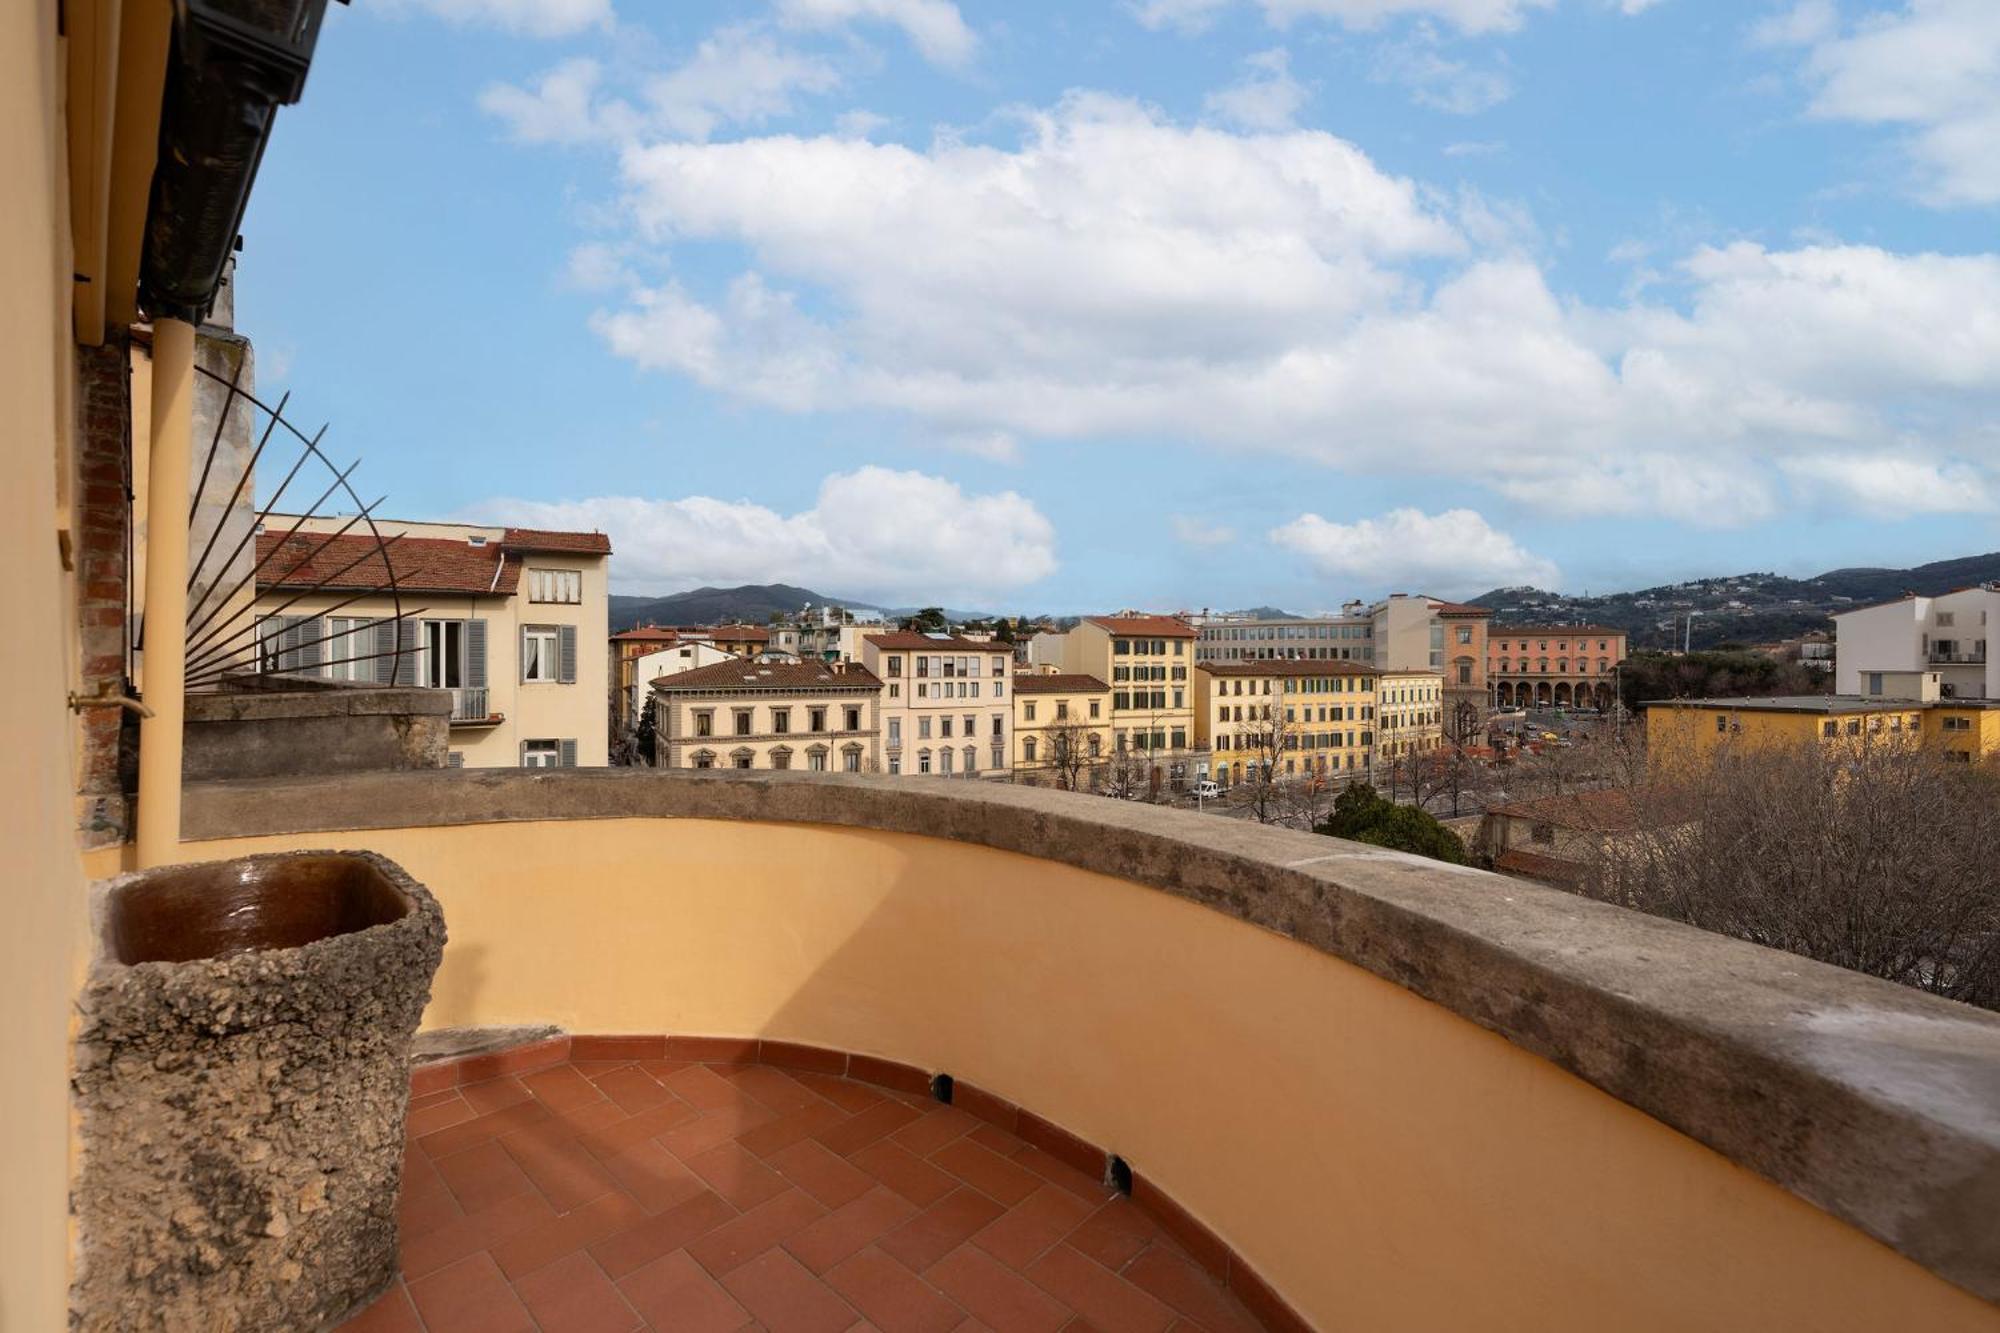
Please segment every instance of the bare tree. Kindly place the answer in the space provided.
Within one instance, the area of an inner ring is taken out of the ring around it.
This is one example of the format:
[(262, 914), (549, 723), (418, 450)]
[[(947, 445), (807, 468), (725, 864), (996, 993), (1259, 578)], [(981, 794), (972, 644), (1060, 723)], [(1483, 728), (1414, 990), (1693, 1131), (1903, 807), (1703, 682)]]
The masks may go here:
[(1601, 839), (1583, 890), (1590, 895), (1989, 1008), (2000, 1008), (2000, 878), (1992, 861), (2000, 840), (2000, 774), (1946, 761), (1935, 748), (1877, 740), (1796, 746), (1724, 746), (1702, 759), (1657, 766), (1646, 781), (1621, 778), (1634, 810), (1629, 833)]
[(1085, 773), (1097, 763), (1100, 756), (1090, 745), (1097, 733), (1085, 722), (1071, 715), (1060, 714), (1040, 731), (1044, 761), (1054, 773), (1059, 786), (1066, 790), (1079, 790)]
[(1288, 758), (1295, 758), (1300, 734), (1295, 724), (1287, 719), (1280, 696), (1272, 696), (1257, 704), (1245, 706), (1245, 720), (1230, 724), (1235, 736), (1235, 748), (1249, 756), (1243, 763), (1241, 778), (1230, 792), (1236, 803), (1246, 808), (1259, 823), (1281, 823), (1288, 815), (1283, 767)]

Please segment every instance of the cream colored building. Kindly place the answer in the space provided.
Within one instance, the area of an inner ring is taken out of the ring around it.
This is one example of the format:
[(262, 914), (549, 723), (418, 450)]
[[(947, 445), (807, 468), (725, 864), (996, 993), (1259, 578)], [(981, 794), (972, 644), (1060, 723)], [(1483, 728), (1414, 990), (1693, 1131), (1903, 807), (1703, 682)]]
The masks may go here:
[(1429, 671), (1383, 671), (1377, 678), (1376, 759), (1391, 762), (1436, 750), (1444, 744), (1445, 699), (1443, 674)]
[(883, 748), (886, 771), (894, 775), (1006, 777), (1012, 754), (1011, 649), (993, 641), (946, 634), (896, 630), (856, 635), (854, 642), (860, 662), (883, 681)]
[(1279, 777), (1334, 776), (1368, 771), (1376, 742), (1377, 676), (1374, 668), (1362, 663), (1327, 660), (1275, 660), (1237, 663), (1203, 663), (1195, 671), (1195, 714), (1214, 778), (1225, 786), (1243, 780), (1257, 765), (1272, 764)]
[(735, 655), (706, 640), (691, 638), (655, 648), (632, 659), (630, 664), (635, 683), (626, 704), (629, 717), (635, 725), (650, 699), (651, 681), (702, 667), (738, 660)]
[[(601, 533), (554, 532), (492, 526), (379, 520), (390, 570), (374, 538), (338, 531), (348, 520), (271, 515), (256, 539), (258, 562), (254, 656), (245, 649), (244, 666), (355, 681), (412, 685), (450, 690), (454, 698), (449, 751), (454, 767), (600, 767), (607, 763), (608, 720), (602, 683), (608, 678), (608, 539)], [(396, 593), (384, 591), (393, 571)]]
[(665, 768), (719, 768), (862, 772), (879, 771), (881, 682), (865, 668), (849, 663), (744, 661), (733, 656), (727, 661), (658, 678), (651, 682), (659, 766)]
[(1111, 689), (1106, 682), (1088, 675), (1047, 672), (1016, 674), (1013, 680), (1014, 771), (1018, 777), (1061, 785), (1073, 775), (1078, 789), (1092, 788), (1112, 750)]
[(1162, 782), (1175, 786), (1207, 776), (1207, 757), (1197, 751), (1190, 671), (1194, 662), (1195, 628), (1180, 617), (1127, 612), (1112, 616), (1086, 617), (1071, 630), (1057, 634), (1037, 634), (1033, 641), (1033, 660), (1058, 666), (1062, 673), (1091, 676), (1110, 684), (1112, 745), (1116, 749), (1130, 748), (1157, 756)]

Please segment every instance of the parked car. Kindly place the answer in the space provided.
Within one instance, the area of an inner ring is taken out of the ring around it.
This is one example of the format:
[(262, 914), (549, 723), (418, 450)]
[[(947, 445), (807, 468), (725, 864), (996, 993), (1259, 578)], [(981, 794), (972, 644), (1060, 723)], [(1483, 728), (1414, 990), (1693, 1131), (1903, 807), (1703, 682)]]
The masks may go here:
[(1216, 781), (1209, 780), (1202, 780), (1195, 783), (1190, 790), (1190, 796), (1197, 800), (1208, 800), (1219, 799), (1223, 794), (1223, 790)]

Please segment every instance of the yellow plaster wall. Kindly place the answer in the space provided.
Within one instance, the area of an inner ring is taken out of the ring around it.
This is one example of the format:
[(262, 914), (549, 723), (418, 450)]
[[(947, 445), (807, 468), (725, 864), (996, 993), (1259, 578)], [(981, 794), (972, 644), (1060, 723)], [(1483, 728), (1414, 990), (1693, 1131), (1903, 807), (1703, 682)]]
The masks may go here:
[(5, 1144), (5, 1185), (0, 1190), (0, 1329), (29, 1331), (65, 1328), (68, 1274), (69, 1018), (84, 934), (84, 883), (74, 831), (75, 737), (65, 699), (73, 677), (73, 587), (59, 560), (57, 532), (65, 523), (56, 480), (69, 469), (74, 386), (61, 48), (55, 4), (0, 5), (0, 238), (0, 290), (7, 294), (0, 339), (0, 566), (8, 570), (2, 602), (12, 641), (0, 703), (0, 728), (15, 756), (0, 791), (0, 843), (4, 843), (7, 926), (0, 934), (0, 988), (6, 1012), (0, 1031), (0, 1138)]
[(441, 898), (451, 937), (427, 1022), (434, 1026), (550, 1021), (578, 1031), (758, 1035), (878, 1054), (974, 1080), (1125, 1156), (1233, 1244), (1319, 1328), (1520, 1333), (1763, 1330), (1868, 1333), (1891, 1327), (1955, 1333), (2000, 1329), (2000, 1312), (1700, 1145), (1480, 1028), (1359, 968), (1161, 892), (1070, 867), (952, 841), (829, 827), (688, 820), (601, 820), (268, 837), (188, 846), (190, 858), (329, 844), (372, 847), (398, 860)]

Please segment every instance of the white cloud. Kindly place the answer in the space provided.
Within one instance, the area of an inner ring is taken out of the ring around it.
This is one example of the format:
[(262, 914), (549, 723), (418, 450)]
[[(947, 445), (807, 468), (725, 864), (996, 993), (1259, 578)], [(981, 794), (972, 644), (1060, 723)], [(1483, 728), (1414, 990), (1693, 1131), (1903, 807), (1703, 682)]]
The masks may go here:
[(1447, 144), (1441, 151), (1446, 157), (1471, 157), (1499, 155), (1506, 151), (1507, 147), (1505, 141), (1493, 140), (1489, 141), (1460, 141)]
[(1991, 0), (1908, 0), (1899, 12), (1866, 17), (1844, 33), (1835, 28), (1835, 17), (1809, 4), (1793, 10), (1762, 36), (1770, 40), (1790, 39), (1809, 46), (1802, 72), (1815, 91), (1809, 110), (1816, 118), (1905, 128), (1905, 148), (1915, 168), (1917, 193), (1939, 206), (2000, 203), (2000, 96), (2000, 5)]
[(1532, 218), (1386, 174), (1350, 144), (1317, 131), (1247, 134), (1175, 124), (1132, 102), (1083, 93), (1025, 119), (1019, 142), (999, 145), (943, 138), (924, 149), (831, 136), (630, 144), (621, 156), (628, 267), (664, 271), (682, 241), (737, 245), (744, 259), (721, 289), (636, 281), (592, 323), (617, 355), (745, 400), (800, 413), (866, 411), (902, 417), (925, 438), (1008, 458), (1019, 441), (1170, 438), (1378, 475), (1452, 477), (1557, 514), (1650, 514), (1708, 524), (1752, 522), (1776, 512), (1810, 475), (1781, 462), (1924, 446), (1987, 468), (1986, 425), (2000, 409), (2000, 256), (1903, 255), (1861, 245), (1727, 246), (1654, 261), (1623, 304), (1593, 305), (1559, 296), (1536, 262)]
[(752, 24), (721, 28), (700, 42), (686, 61), (668, 71), (640, 78), (627, 96), (611, 96), (603, 91), (604, 72), (596, 61), (586, 58), (567, 59), (540, 76), (528, 90), (505, 84), (490, 85), (478, 98), (483, 110), (506, 123), (513, 138), (525, 143), (631, 143), (643, 136), (658, 135), (700, 140), (728, 125), (755, 125), (792, 114), (799, 96), (829, 92), (840, 85), (840, 75), (826, 60), (781, 46), (769, 32)]
[(1350, 583), (1377, 588), (1468, 595), (1496, 586), (1531, 585), (1553, 588), (1561, 582), (1556, 565), (1525, 550), (1512, 537), (1491, 527), (1477, 511), (1454, 508), (1431, 516), (1415, 508), (1398, 508), (1380, 516), (1342, 524), (1308, 513), (1269, 532), (1271, 541), (1304, 557), (1318, 573)]
[(1154, 30), (1169, 28), (1186, 35), (1197, 34), (1206, 30), (1222, 10), (1231, 4), (1233, 0), (1138, 0), (1128, 6), (1141, 25)]
[(1215, 547), (1228, 544), (1236, 538), (1233, 528), (1186, 515), (1173, 515), (1170, 524), (1171, 531), (1176, 540), (1188, 545), (1200, 547)]
[(1992, 480), (1966, 464), (1906, 456), (1851, 454), (1786, 460), (1781, 466), (1801, 491), (1839, 505), (1897, 519), (1914, 515), (1992, 512), (1996, 506)]
[(552, 37), (569, 35), (593, 27), (609, 27), (614, 19), (610, 0), (392, 0), (392, 8), (418, 8), (454, 23), (492, 27), (529, 36)]
[(1247, 129), (1265, 131), (1277, 131), (1291, 128), (1308, 97), (1308, 89), (1290, 74), (1288, 52), (1281, 47), (1250, 55), (1243, 63), (1249, 71), (1241, 82), (1208, 95), (1204, 104), (1208, 111), (1226, 121)]
[(944, 447), (958, 453), (992, 462), (1013, 464), (1021, 462), (1021, 453), (1018, 439), (1007, 431), (985, 430), (946, 433), (938, 441)]
[(1833, 0), (1796, 0), (1789, 8), (1764, 17), (1752, 26), (1750, 35), (1753, 45), (1774, 47), (1791, 46), (1810, 46), (1833, 36), (1838, 31), (1839, 17)]
[(1351, 29), (1374, 29), (1393, 19), (1408, 17), (1435, 18), (1469, 34), (1510, 31), (1519, 27), (1528, 13), (1553, 8), (1557, 0), (1258, 0), (1270, 22), (1281, 26), (1304, 17), (1331, 19)]
[(839, 594), (893, 602), (921, 598), (972, 602), (1012, 594), (1057, 570), (1055, 529), (1033, 503), (1012, 491), (973, 496), (941, 477), (870, 466), (824, 479), (812, 508), (787, 515), (751, 501), (696, 496), (679, 499), (609, 496), (559, 502), (495, 499), (474, 507), (482, 521), (605, 531), (617, 551), (612, 570), (621, 589), (655, 592), (704, 585), (787, 582)]
[(1377, 53), (1370, 76), (1377, 81), (1402, 85), (1417, 104), (1450, 114), (1473, 115), (1492, 108), (1512, 96), (1512, 81), (1503, 70), (1478, 68), (1440, 53), (1435, 33), (1423, 24), (1409, 40), (1385, 44)]
[(955, 68), (969, 62), (975, 51), (978, 39), (965, 22), (957, 6), (949, 0), (778, 0), (777, 12), (782, 23), (801, 28), (837, 28), (859, 20), (882, 22), (901, 28), (928, 61)]

